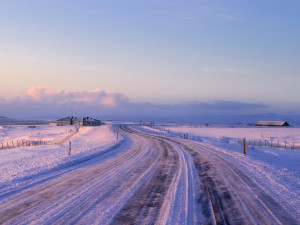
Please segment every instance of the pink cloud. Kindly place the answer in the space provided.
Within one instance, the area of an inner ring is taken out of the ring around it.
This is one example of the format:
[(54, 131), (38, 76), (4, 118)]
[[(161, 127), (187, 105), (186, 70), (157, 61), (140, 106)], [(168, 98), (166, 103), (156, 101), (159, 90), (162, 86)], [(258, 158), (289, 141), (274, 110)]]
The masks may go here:
[(183, 119), (192, 118), (190, 119), (201, 117), (201, 115), (209, 115), (213, 114), (226, 115), (239, 112), (242, 113), (264, 112), (268, 110), (268, 106), (261, 104), (224, 101), (212, 103), (198, 102), (193, 102), (173, 105), (167, 104), (162, 105), (143, 102), (136, 103), (132, 102), (123, 94), (108, 92), (98, 89), (85, 91), (75, 90), (61, 90), (53, 91), (47, 90), (41, 87), (33, 87), (14, 96), (8, 99), (0, 98), (0, 116), (37, 119), (38, 118), (59, 118), (70, 115), (81, 116), (91, 116), (101, 118), (131, 120), (152, 120), (157, 119), (174, 120), (179, 118)]
[(79, 104), (77, 103), (83, 104), (89, 106), (93, 105), (94, 106), (117, 107), (118, 105), (129, 102), (128, 98), (121, 94), (114, 93), (110, 92), (106, 92), (100, 89), (90, 90), (86, 91), (74, 90), (69, 91), (60, 89), (56, 91), (50, 91), (45, 89), (41, 87), (33, 87), (24, 92), (20, 92), (10, 99), (9, 98), (8, 102), (35, 103), (60, 104)]

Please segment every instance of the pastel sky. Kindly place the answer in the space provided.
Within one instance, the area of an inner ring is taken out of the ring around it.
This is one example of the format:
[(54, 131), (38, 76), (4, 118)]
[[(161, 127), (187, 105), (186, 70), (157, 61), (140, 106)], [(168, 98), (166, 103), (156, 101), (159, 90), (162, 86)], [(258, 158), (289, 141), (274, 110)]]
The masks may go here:
[(60, 93), (86, 93), (85, 100), (89, 103), (89, 97), (95, 98), (94, 90), (122, 99), (115, 102), (110, 98), (99, 98), (100, 104), (117, 106), (123, 102), (143, 105), (147, 103), (154, 105), (180, 105), (187, 102), (211, 104), (234, 102), (255, 106), (261, 109), (265, 106), (270, 108), (269, 112), (300, 112), (300, 0), (188, 0), (184, 1), (172, 0), (0, 0), (0, 114), (9, 113), (2, 105), (17, 102), (22, 105), (32, 96), (32, 101), (39, 101), (28, 93), (33, 90), (43, 90), (43, 96), (48, 95), (49, 103)]

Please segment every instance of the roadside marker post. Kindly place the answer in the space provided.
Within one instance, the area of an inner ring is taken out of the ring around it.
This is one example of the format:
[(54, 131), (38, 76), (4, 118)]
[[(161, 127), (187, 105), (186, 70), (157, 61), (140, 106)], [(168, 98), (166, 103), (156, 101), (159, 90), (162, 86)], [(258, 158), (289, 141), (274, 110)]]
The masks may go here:
[(271, 139), (271, 148), (273, 148), (273, 141)]
[(117, 131), (117, 138), (118, 140), (119, 133)]
[(246, 155), (246, 139), (244, 137), (243, 142), (243, 154)]
[(71, 156), (71, 141), (69, 139), (69, 147), (68, 156)]

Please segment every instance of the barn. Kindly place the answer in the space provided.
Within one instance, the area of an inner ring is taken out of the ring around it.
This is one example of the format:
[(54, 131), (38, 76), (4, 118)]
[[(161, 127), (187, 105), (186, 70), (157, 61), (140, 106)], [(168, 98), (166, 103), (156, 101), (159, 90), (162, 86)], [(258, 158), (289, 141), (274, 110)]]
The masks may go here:
[(255, 123), (255, 126), (274, 126), (278, 127), (285, 126), (290, 126), (287, 121), (259, 121)]

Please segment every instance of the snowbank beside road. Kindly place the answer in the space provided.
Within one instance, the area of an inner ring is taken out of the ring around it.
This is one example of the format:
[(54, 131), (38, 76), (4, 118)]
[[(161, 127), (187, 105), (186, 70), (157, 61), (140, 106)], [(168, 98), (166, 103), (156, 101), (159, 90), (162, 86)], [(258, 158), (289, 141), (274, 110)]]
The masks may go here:
[[(116, 140), (116, 134), (112, 131), (110, 126), (105, 125), (98, 127), (83, 127), (71, 138), (72, 142), (72, 155), (68, 157), (68, 150), (69, 148), (68, 141), (61, 145), (51, 145), (29, 146), (4, 150), (0, 150), (0, 166), (1, 170), (0, 179), (0, 184), (6, 182), (42, 172), (64, 163), (72, 161), (104, 150), (115, 144), (123, 139)], [(6, 136), (3, 138), (12, 139), (16, 139), (27, 136), (32, 136), (32, 130), (42, 135), (44, 139), (49, 139), (54, 138), (60, 141), (60, 138), (64, 138), (71, 133), (75, 131), (75, 127), (65, 126), (67, 127), (45, 126), (41, 126), (36, 129), (29, 129), (26, 127), (12, 126), (2, 128)]]

